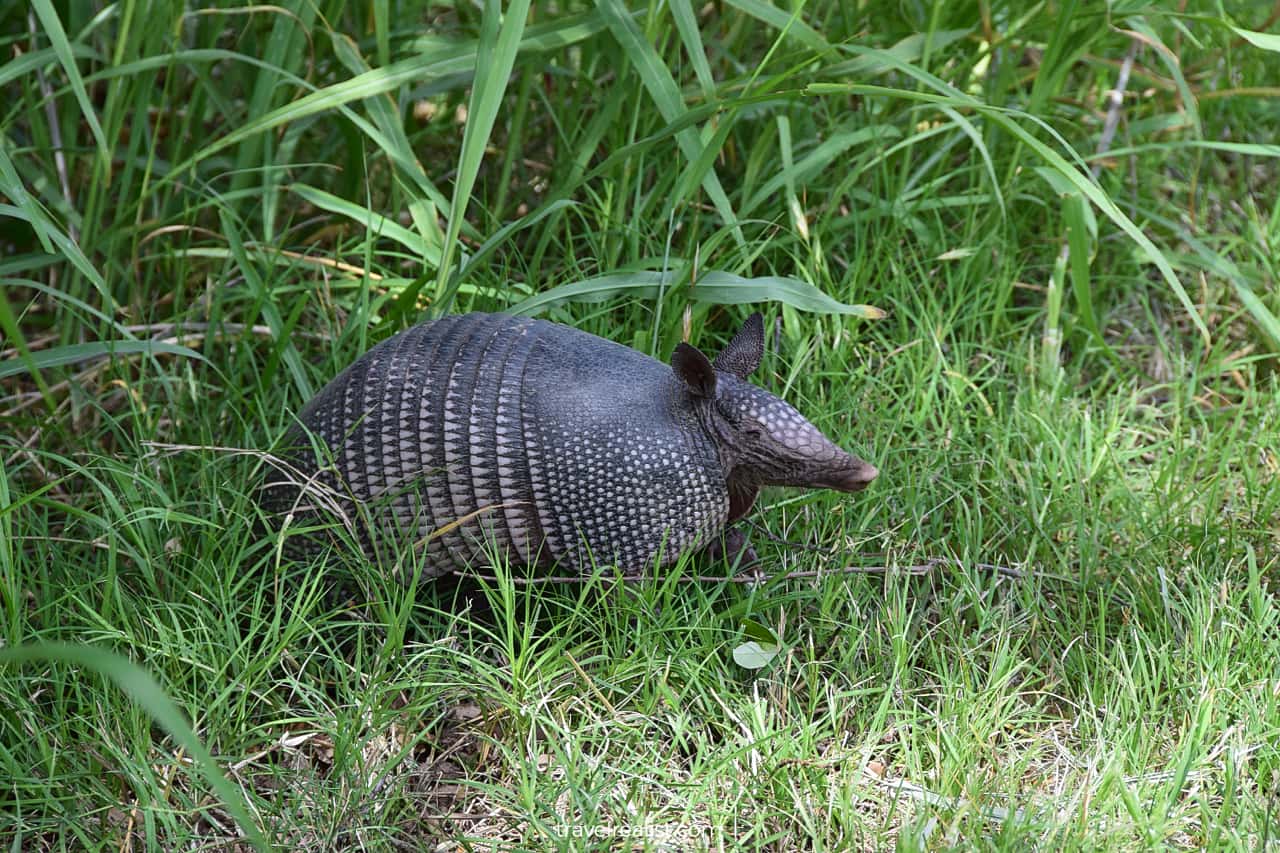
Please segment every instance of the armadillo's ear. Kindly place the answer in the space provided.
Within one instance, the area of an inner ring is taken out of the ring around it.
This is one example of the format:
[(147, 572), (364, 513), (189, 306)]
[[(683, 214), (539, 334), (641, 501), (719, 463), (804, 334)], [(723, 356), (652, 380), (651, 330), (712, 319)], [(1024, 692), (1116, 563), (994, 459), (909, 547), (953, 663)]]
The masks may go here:
[(762, 316), (758, 312), (752, 314), (744, 323), (741, 329), (737, 334), (715, 359), (714, 367), (745, 380), (759, 365), (763, 355), (764, 345)]
[(676, 347), (672, 355), (671, 364), (674, 372), (692, 395), (705, 398), (714, 398), (716, 387), (716, 372), (711, 363), (702, 352), (685, 342), (681, 342)]

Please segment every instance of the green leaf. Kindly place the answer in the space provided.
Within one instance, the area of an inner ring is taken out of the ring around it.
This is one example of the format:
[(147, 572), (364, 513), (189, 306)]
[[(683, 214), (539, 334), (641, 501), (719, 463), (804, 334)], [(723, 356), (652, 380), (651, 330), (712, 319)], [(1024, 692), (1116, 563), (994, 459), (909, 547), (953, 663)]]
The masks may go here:
[(1253, 31), (1231, 26), (1232, 30), (1254, 46), (1267, 51), (1280, 53), (1280, 35)]
[[(0, 67), (0, 88), (13, 81), (33, 73), (58, 60), (58, 54), (51, 48), (44, 48), (17, 55)], [(73, 58), (84, 59), (97, 59), (98, 53), (82, 45), (71, 45)]]
[(735, 663), (746, 669), (757, 670), (765, 667), (776, 657), (780, 648), (776, 646), (766, 646), (754, 641), (748, 641), (734, 648), (732, 653)]
[(35, 661), (54, 661), (92, 670), (111, 680), (145, 710), (150, 717), (174, 739), (191, 758), (223, 805), (236, 820), (248, 841), (258, 850), (266, 851), (270, 849), (261, 829), (253, 819), (242, 791), (231, 784), (223, 774), (217, 761), (203, 744), (178, 707), (166, 694), (149, 672), (121, 655), (92, 646), (55, 643), (41, 643), (0, 649), (0, 664), (19, 665)]
[(745, 618), (742, 627), (743, 632), (750, 638), (762, 644), (776, 646), (780, 645), (780, 641), (776, 633), (770, 628), (762, 623), (750, 618)]
[(1087, 214), (1089, 208), (1081, 194), (1073, 194), (1064, 200), (1063, 213), (1067, 231), (1067, 238), (1070, 267), (1070, 276), (1077, 309), (1081, 322), (1097, 341), (1103, 340), (1098, 328), (1093, 304), (1090, 265), (1092, 254), (1092, 242)]
[[(1048, 167), (1038, 166), (1034, 168), (1034, 172), (1048, 183), (1056, 194), (1060, 196), (1064, 201), (1071, 197), (1084, 198), (1076, 186), (1059, 172)], [(1098, 227), (1096, 217), (1091, 206), (1086, 205), (1081, 209), (1085, 218), (1084, 222), (1089, 238), (1095, 242), (1098, 237)]]
[[(790, 277), (774, 276), (746, 278), (722, 271), (709, 271), (687, 293), (694, 301), (722, 305), (737, 305), (773, 301), (789, 305), (800, 310), (817, 313), (835, 313), (874, 319), (885, 317), (886, 313), (870, 305), (849, 305), (835, 300), (811, 284)], [(510, 311), (515, 314), (534, 315), (556, 305), (571, 302), (595, 303), (619, 296), (647, 299), (656, 299), (662, 289), (674, 285), (672, 273), (645, 270), (615, 273), (558, 286), (534, 295), (511, 307)]]
[(883, 319), (887, 313), (871, 305), (842, 303), (829, 296), (813, 284), (786, 276), (766, 276), (747, 278), (723, 271), (709, 271), (689, 291), (695, 301), (723, 305), (738, 305), (762, 302), (779, 302), (800, 310), (815, 313), (834, 313), (870, 319)]
[(1104, 154), (1096, 155), (1089, 159), (1112, 158), (1150, 151), (1167, 151), (1184, 148), (1194, 148), (1263, 157), (1280, 157), (1280, 145), (1259, 143), (1222, 142), (1207, 140), (1181, 140), (1173, 142), (1162, 142), (1146, 143), (1132, 146), (1113, 148)]

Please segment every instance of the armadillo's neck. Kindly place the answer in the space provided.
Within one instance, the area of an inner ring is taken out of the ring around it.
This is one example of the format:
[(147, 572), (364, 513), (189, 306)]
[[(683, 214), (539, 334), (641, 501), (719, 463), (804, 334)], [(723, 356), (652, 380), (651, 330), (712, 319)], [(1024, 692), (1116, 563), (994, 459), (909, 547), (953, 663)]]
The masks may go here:
[(753, 468), (747, 464), (738, 440), (724, 420), (716, 415), (714, 405), (696, 407), (700, 427), (705, 430), (716, 450), (722, 474), (725, 480), (729, 503), (727, 523), (731, 523), (745, 516), (753, 506), (762, 484)]
[(742, 469), (736, 474), (730, 474), (727, 481), (729, 497), (729, 513), (725, 524), (731, 524), (749, 513), (758, 497), (760, 486), (750, 481), (747, 477), (743, 476)]

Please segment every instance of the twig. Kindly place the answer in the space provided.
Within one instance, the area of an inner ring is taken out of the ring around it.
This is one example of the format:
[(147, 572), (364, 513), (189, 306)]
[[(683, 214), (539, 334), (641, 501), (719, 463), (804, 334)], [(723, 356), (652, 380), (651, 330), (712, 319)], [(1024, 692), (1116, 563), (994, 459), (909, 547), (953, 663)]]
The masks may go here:
[[(238, 323), (221, 323), (215, 324), (207, 322), (185, 321), (170, 321), (168, 322), (127, 325), (122, 328), (133, 334), (143, 333), (158, 337), (195, 332), (206, 332), (216, 330), (232, 334), (248, 331), (260, 336), (271, 337), (274, 333), (267, 325), (253, 325)], [(311, 333), (307, 335), (322, 339), (322, 336)]]
[[(1097, 181), (1103, 166), (1101, 157), (1109, 150), (1117, 129), (1125, 93), (1139, 43), (1138, 39), (1131, 39), (1129, 48), (1119, 70), (1115, 86), (1107, 92), (1108, 108), (1094, 158), (1094, 162), (1090, 168), (1092, 177)], [(1059, 255), (1059, 261), (1065, 261), (1069, 255), (1069, 242), (1064, 238)]]
[[(57, 102), (53, 95), (52, 88), (42, 70), (38, 66), (36, 70), (37, 81), (43, 97), (54, 157), (55, 169), (64, 198), (71, 210), (76, 209), (70, 186), (63, 139), (57, 108)], [(32, 39), (31, 48), (33, 54), (38, 48), (36, 41), (37, 28), (35, 12), (28, 12), (28, 24)], [(73, 243), (79, 243), (79, 231), (73, 219), (67, 225), (69, 237)]]
[[(1060, 374), (1062, 335), (1058, 314), (1062, 296), (1057, 290), (1060, 284), (1059, 276), (1065, 270), (1071, 253), (1069, 232), (1063, 236), (1054, 269), (1049, 278), (1050, 286), (1047, 299), (1048, 311), (1042, 336), (1043, 358), (1043, 370), (1052, 365), (1052, 374), (1055, 378)], [(1094, 161), (1090, 168), (1091, 177), (1096, 182), (1100, 176), (1103, 164), (1101, 158), (1109, 149), (1117, 128), (1124, 99), (1124, 94), (1140, 42), (1137, 37), (1132, 37), (1114, 87), (1107, 91), (1108, 108), (1099, 139)]]
[[(928, 558), (924, 563), (902, 566), (859, 566), (851, 565), (836, 569), (797, 570), (772, 577), (776, 580), (786, 580), (862, 574), (871, 575), (903, 574), (917, 576), (928, 575), (943, 566), (951, 565), (961, 567), (966, 565), (963, 561), (947, 558)], [(595, 581), (594, 575), (560, 576), (525, 578), (511, 576), (511, 583), (520, 586), (531, 586), (547, 584), (583, 584)], [(733, 577), (700, 575), (691, 575), (674, 578), (678, 583), (731, 583), (746, 584), (760, 582), (760, 577), (741, 574)], [(984, 563), (970, 563), (971, 567), (994, 573), (1001, 577), (1017, 580), (1025, 579), (1029, 575), (1022, 570), (1000, 565)], [(600, 579), (605, 582), (638, 583), (655, 579), (650, 574), (625, 574)], [(455, 577), (494, 581), (499, 581), (499, 577), (459, 569), (452, 572)], [(1058, 580), (1067, 580), (1057, 576), (1043, 575)]]
[[(1099, 139), (1095, 157), (1099, 157), (1109, 150), (1117, 129), (1125, 92), (1139, 43), (1136, 39), (1131, 42), (1118, 74), (1115, 86), (1107, 92), (1108, 110)], [(1101, 161), (1096, 159), (1090, 171), (1095, 179), (1099, 177), (1102, 167)]]

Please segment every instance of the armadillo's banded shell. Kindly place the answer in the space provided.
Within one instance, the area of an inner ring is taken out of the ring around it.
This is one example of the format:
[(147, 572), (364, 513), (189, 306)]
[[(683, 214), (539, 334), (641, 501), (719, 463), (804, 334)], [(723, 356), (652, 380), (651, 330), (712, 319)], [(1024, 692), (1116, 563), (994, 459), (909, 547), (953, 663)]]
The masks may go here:
[[(296, 485), (298, 474), (313, 478), (352, 525), (364, 549), (393, 557), (387, 548), (421, 547), (429, 573), (485, 562), (495, 551), (520, 564), (558, 560), (582, 567), (590, 556), (634, 570), (662, 555), (665, 562), (725, 524), (729, 500), (718, 454), (667, 365), (621, 345), (553, 323), (501, 315), (469, 314), (422, 324), (377, 345), (321, 391), (299, 414), (301, 428), (291, 432), (289, 457), (298, 470), (290, 477), (272, 476), (262, 499), (267, 509), (305, 518), (324, 502)], [(315, 438), (329, 451), (318, 459), (312, 448)]]

